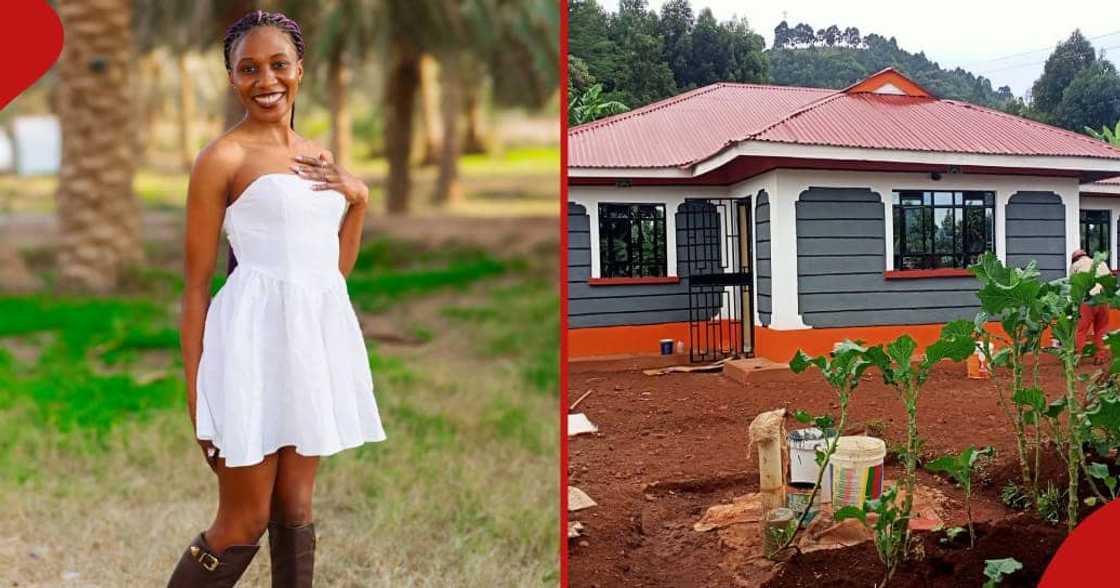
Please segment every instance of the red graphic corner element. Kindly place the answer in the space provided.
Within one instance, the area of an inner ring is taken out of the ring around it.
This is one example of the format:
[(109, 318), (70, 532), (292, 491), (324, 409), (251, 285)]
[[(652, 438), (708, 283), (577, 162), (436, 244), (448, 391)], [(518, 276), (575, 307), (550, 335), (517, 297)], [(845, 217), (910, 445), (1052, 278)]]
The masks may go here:
[(0, 37), (0, 66), (3, 70), (0, 80), (0, 110), (46, 73), (58, 59), (63, 45), (63, 28), (58, 16), (45, 0), (7, 0), (1, 10), (2, 20), (8, 32)]
[(1084, 585), (1086, 580), (1093, 579), (1116, 578), (1117, 529), (1120, 529), (1120, 501), (1113, 501), (1099, 509), (1079, 524), (1061, 545), (1045, 571), (1038, 586), (1042, 588), (1062, 588)]

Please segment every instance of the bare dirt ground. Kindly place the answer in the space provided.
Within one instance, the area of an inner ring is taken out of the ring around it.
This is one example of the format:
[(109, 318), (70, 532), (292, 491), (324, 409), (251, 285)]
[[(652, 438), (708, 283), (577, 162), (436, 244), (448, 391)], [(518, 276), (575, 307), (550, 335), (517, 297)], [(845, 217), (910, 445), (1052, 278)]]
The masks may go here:
[[(569, 439), (569, 483), (587, 492), (599, 505), (571, 515), (584, 525), (584, 536), (569, 542), (570, 585), (580, 587), (635, 586), (700, 586), (759, 585), (772, 578), (744, 565), (744, 555), (722, 542), (717, 534), (696, 532), (692, 527), (708, 507), (758, 490), (757, 457), (748, 450), (748, 425), (758, 413), (779, 408), (836, 414), (836, 399), (818, 372), (812, 370), (800, 375), (784, 370), (753, 372), (745, 387), (718, 372), (645, 376), (641, 370), (686, 362), (677, 356), (570, 362), (569, 395), (572, 400), (593, 389), (579, 407), (599, 429), (598, 433)], [(998, 452), (994, 462), (980, 468), (974, 476), (974, 519), (999, 524), (981, 526), (991, 548), (973, 550), (992, 558), (1016, 556), (1028, 566), (1022, 575), (1039, 574), (1065, 533), (1039, 533), (1036, 517), (1027, 522), (999, 501), (999, 490), (1008, 479), (1014, 479), (1017, 464), (1014, 435), (996, 399), (1001, 380), (968, 380), (963, 364), (941, 364), (923, 389), (918, 416), (924, 456), (936, 456), (970, 446), (993, 446)], [(887, 439), (888, 449), (905, 441), (905, 412), (895, 393), (871, 372), (855, 393), (845, 434), (870, 433)], [(872, 579), (882, 570), (870, 544), (857, 547), (802, 556), (802, 568), (815, 570), (865, 568)], [(953, 573), (968, 573), (967, 585), (982, 583), (983, 560), (940, 567), (942, 575), (930, 575), (917, 568), (901, 576), (893, 585), (952, 586), (964, 581)], [(946, 480), (920, 472), (920, 482), (946, 495), (946, 526), (964, 525), (963, 493)], [(1061, 390), (1058, 364), (1045, 360), (1041, 369), (1044, 390)], [(901, 467), (888, 456), (886, 478), (898, 479)], [(817, 585), (871, 585), (855, 575), (851, 580)], [(776, 585), (798, 586), (802, 580), (787, 577)], [(1016, 545), (1015, 537), (1033, 537), (1031, 545)]]

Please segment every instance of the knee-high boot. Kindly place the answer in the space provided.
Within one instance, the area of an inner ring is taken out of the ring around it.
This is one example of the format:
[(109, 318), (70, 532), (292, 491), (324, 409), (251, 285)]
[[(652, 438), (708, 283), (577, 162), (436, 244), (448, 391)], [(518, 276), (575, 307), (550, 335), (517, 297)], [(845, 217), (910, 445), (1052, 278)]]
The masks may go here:
[(268, 527), (272, 577), (272, 588), (312, 588), (315, 552), (317, 540), (314, 523), (292, 526), (276, 521), (270, 521)]
[(230, 545), (220, 554), (216, 554), (207, 543), (203, 532), (200, 532), (182, 554), (168, 584), (168, 588), (233, 588), (249, 565), (259, 549), (259, 544)]

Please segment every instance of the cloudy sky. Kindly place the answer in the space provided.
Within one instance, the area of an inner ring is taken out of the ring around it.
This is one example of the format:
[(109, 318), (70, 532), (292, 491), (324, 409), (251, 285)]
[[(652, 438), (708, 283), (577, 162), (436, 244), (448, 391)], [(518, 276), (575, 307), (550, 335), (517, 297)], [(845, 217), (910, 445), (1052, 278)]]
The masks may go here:
[[(889, 38), (895, 35), (901, 48), (914, 53), (924, 51), (927, 57), (948, 69), (958, 66), (991, 79), (994, 89), (1007, 84), (1017, 96), (1022, 96), (1040, 74), (1045, 60), (1055, 45), (1079, 27), (1097, 50), (1104, 49), (1111, 62), (1120, 65), (1120, 1), (1069, 0), (1042, 5), (1027, 1), (1007, 2), (986, 2), (979, 0), (942, 0), (922, 3), (890, 1), (787, 0), (779, 2), (745, 2), (741, 0), (691, 0), (694, 13), (707, 6), (721, 22), (733, 16), (746, 16), (753, 30), (765, 36), (768, 48), (773, 41), (773, 29), (784, 18), (792, 27), (802, 21), (819, 30), (835, 23), (842, 29), (854, 25), (865, 35), (873, 32)], [(617, 11), (618, 0), (600, 0), (601, 5)], [(649, 0), (650, 8), (659, 11), (663, 0)]]

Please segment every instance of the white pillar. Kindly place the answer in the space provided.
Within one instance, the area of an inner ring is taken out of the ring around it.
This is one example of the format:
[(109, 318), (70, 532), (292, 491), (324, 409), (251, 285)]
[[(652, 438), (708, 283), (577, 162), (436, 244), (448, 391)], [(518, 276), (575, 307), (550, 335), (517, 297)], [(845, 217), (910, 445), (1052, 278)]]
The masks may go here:
[(792, 330), (810, 328), (803, 322), (799, 313), (797, 263), (796, 210), (796, 202), (803, 187), (792, 182), (779, 180), (775, 192), (770, 195), (770, 213), (772, 284), (772, 311), (770, 328), (777, 330)]

